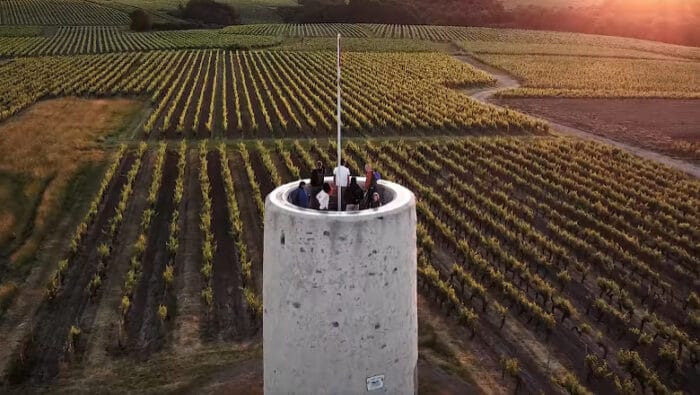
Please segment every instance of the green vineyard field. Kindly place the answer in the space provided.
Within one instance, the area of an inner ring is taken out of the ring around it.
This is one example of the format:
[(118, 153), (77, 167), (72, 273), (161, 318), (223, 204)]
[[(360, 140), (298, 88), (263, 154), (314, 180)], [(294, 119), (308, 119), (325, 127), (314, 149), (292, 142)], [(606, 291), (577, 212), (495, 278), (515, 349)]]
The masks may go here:
[(0, 55), (13, 56), (72, 55), (128, 52), (156, 50), (202, 48), (245, 49), (269, 47), (281, 43), (280, 39), (273, 37), (267, 37), (223, 34), (215, 30), (200, 30), (170, 31), (139, 33), (131, 32), (121, 27), (106, 26), (80, 27), (60, 27), (54, 35), (46, 37), (0, 37)]
[[(3, 89), (1, 119), (6, 118), (44, 97), (71, 96), (149, 95), (155, 109), (144, 125), (144, 134), (174, 137), (189, 136), (260, 136), (329, 135), (334, 129), (333, 85), (334, 55), (328, 52), (290, 52), (180, 51), (67, 57), (18, 59), (0, 66), (9, 83)], [(344, 64), (347, 81), (344, 91), (346, 134), (353, 135), (395, 134), (405, 132), (412, 134), (461, 133), (545, 133), (547, 126), (515, 112), (482, 105), (458, 93), (453, 88), (493, 84), (489, 76), (447, 56), (439, 54), (391, 54), (345, 53)], [(400, 73), (388, 72), (388, 64)]]
[[(415, 194), (417, 226), (418, 392), (521, 394), (696, 394), (700, 385), (700, 185), (699, 178), (700, 48), (618, 37), (560, 32), (475, 27), (361, 23), (273, 23), (279, 21), (303, 21), (304, 3), (291, 0), (223, 0), (239, 11), (238, 25), (224, 26), (188, 18), (176, 0), (0, 0), (0, 139), (5, 158), (0, 163), (0, 267), (0, 393), (120, 393), (257, 392), (262, 381), (263, 243), (266, 196), (281, 184), (307, 179), (320, 160), (328, 177), (336, 162), (337, 33), (342, 35), (342, 152), (353, 175), (364, 176), (367, 163), (385, 180), (400, 183)], [(130, 12), (140, 9), (151, 15), (155, 26), (146, 32), (130, 31)]]
[(63, 0), (59, 1), (41, 0), (3, 0), (0, 4), (0, 25), (126, 25), (130, 22), (126, 13), (85, 0)]
[[(266, 36), (271, 35), (304, 36), (310, 37), (321, 36), (335, 36), (338, 31), (349, 37), (389, 38), (394, 39), (412, 39), (442, 42), (471, 42), (494, 43), (497, 47), (506, 44), (524, 44), (585, 46), (623, 50), (633, 50), (687, 59), (700, 60), (700, 49), (696, 48), (629, 38), (573, 33), (526, 30), (470, 27), (419, 25), (355, 24), (312, 24), (300, 25), (263, 24), (259, 25), (250, 25), (234, 26), (224, 29), (224, 31), (237, 34)], [(336, 30), (330, 29), (331, 25), (336, 26)]]
[(696, 62), (595, 57), (531, 55), (478, 54), (474, 57), (488, 64), (508, 72), (523, 82), (523, 88), (501, 92), (503, 96), (615, 97), (656, 97), (679, 98), (700, 98), (700, 63)]
[[(410, 187), (418, 197), (419, 289), (475, 337), (494, 331), (512, 349), (526, 350), (519, 339), (547, 334), (547, 346), (580, 377), (586, 375), (581, 365), (601, 372), (587, 383), (598, 392), (609, 392), (624, 380), (651, 380), (664, 391), (692, 389), (692, 378), (660, 368), (652, 378), (653, 366), (675, 365), (675, 372), (688, 372), (700, 357), (696, 321), (699, 307), (692, 282), (699, 272), (700, 183), (674, 171), (598, 144), (557, 138), (472, 138), (443, 140), (346, 142), (345, 156), (354, 175), (367, 163), (373, 163), (385, 178)], [(260, 274), (263, 206), (256, 204), (280, 182), (289, 182), (305, 175), (316, 160), (331, 163), (335, 143), (287, 141), (215, 146), (204, 141), (197, 147), (186, 143), (119, 149), (85, 218), (78, 227), (65, 260), (61, 260), (48, 286), (50, 297), (39, 314), (39, 322), (52, 322), (51, 326), (40, 326), (25, 361), (36, 374), (54, 374), (71, 322), (85, 322), (92, 308), (70, 309), (85, 295), (85, 286), (96, 297), (109, 291), (100, 284), (116, 272), (124, 275), (119, 325), (125, 329), (110, 340), (117, 349), (126, 347), (153, 352), (167, 345), (159, 333), (173, 329), (152, 316), (177, 314), (177, 292), (198, 292), (187, 296), (201, 302), (204, 336), (244, 339), (260, 325), (255, 284)], [(178, 289), (173, 281), (187, 270), (179, 253), (193, 239), (198, 252), (190, 258), (201, 279), (197, 291)], [(166, 273), (150, 286), (163, 290), (156, 299), (148, 298), (140, 286), (151, 272)], [(231, 274), (242, 291), (230, 295), (218, 277)], [(233, 299), (243, 307), (231, 316), (220, 310)], [(193, 216), (199, 216), (199, 227), (186, 227), (177, 219)], [(110, 248), (113, 243), (134, 244), (126, 256)], [(211, 245), (236, 247), (230, 253)], [(147, 185), (148, 194), (132, 192)], [(236, 256), (233, 267), (224, 257)], [(135, 229), (124, 226), (130, 223), (142, 224)], [(168, 215), (152, 217), (154, 210)]]

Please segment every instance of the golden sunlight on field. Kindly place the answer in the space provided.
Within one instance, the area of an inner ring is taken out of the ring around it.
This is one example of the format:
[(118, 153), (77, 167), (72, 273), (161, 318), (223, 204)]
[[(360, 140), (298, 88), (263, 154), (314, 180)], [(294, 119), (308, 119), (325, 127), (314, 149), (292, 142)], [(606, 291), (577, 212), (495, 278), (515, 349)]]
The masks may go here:
[[(0, 126), (0, 157), (4, 158), (0, 164), (0, 243), (7, 242), (10, 235), (13, 240), (29, 220), (34, 220), (35, 230), (40, 230), (63, 188), (71, 177), (80, 167), (89, 162), (103, 159), (103, 151), (98, 141), (125, 123), (124, 119), (132, 115), (141, 108), (141, 102), (125, 99), (108, 99), (91, 100), (75, 98), (62, 98), (40, 102)], [(37, 204), (34, 219), (30, 214), (33, 204)], [(13, 256), (23, 255), (27, 252), (20, 248)], [(23, 243), (28, 247), (34, 246), (35, 242), (30, 240)]]

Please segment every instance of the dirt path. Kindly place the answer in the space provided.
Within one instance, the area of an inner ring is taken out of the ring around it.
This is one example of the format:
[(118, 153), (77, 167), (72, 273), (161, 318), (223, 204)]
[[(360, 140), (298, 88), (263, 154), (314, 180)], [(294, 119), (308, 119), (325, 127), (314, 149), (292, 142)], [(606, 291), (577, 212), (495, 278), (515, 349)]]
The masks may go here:
[[(621, 142), (593, 134), (583, 130), (555, 122), (547, 118), (537, 117), (549, 123), (552, 128), (560, 134), (567, 135), (600, 142), (614, 146), (646, 159), (652, 160), (676, 169), (700, 179), (700, 166), (677, 159), (652, 151), (629, 144)], [(473, 99), (486, 104), (496, 106), (489, 101), (500, 91), (517, 88), (521, 86), (519, 82), (511, 76), (500, 70), (486, 64), (466, 55), (455, 55), (454, 57), (458, 60), (468, 64), (489, 74), (497, 80), (497, 86), (483, 89), (468, 89), (462, 91)]]
[(199, 229), (199, 217), (202, 200), (198, 176), (200, 169), (197, 149), (188, 151), (188, 160), (185, 172), (185, 188), (180, 218), (180, 247), (175, 258), (175, 290), (177, 310), (174, 321), (174, 348), (184, 353), (199, 349), (201, 345), (200, 334), (200, 319), (202, 312), (202, 306), (200, 293), (202, 289), (200, 269), (201, 263), (201, 233)]
[(246, 310), (242, 300), (241, 266), (240, 261), (231, 230), (231, 226), (228, 215), (228, 205), (226, 199), (226, 192), (222, 175), (222, 165), (218, 152), (211, 151), (208, 155), (208, 171), (211, 182), (213, 219), (212, 229), (216, 242), (216, 248), (213, 261), (213, 274), (212, 285), (214, 289), (214, 293), (212, 313), (208, 317), (211, 321), (211, 335), (220, 337), (225, 340), (239, 338), (245, 335), (248, 326)]

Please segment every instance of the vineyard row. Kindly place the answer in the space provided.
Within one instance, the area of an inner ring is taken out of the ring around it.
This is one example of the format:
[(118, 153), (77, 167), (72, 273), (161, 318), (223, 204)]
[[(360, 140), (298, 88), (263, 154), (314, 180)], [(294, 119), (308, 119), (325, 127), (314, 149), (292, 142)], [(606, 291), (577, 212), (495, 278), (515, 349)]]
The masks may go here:
[(66, 26), (58, 28), (56, 33), (50, 36), (25, 37), (17, 36), (0, 37), (0, 56), (33, 56), (56, 55), (97, 54), (103, 53), (147, 51), (155, 50), (208, 48), (235, 49), (245, 49), (269, 47), (280, 43), (280, 39), (272, 37), (224, 34), (216, 30), (196, 30), (147, 32), (141, 33), (131, 32), (122, 27), (108, 26)]
[[(146, 136), (180, 137), (187, 136), (207, 137), (212, 136), (252, 137), (261, 136), (328, 135), (334, 131), (335, 106), (334, 55), (328, 52), (307, 53), (254, 51), (248, 52), (216, 50), (136, 53), (52, 58), (18, 59), (0, 66), (9, 83), (1, 89), (0, 121), (44, 97), (77, 96), (148, 95), (155, 108), (143, 127)], [(466, 133), (543, 134), (548, 130), (545, 124), (513, 111), (480, 104), (460, 94), (452, 88), (493, 84), (494, 80), (484, 73), (442, 54), (390, 54), (344, 53), (343, 118), (347, 135), (416, 134), (462, 134)]]
[(82, 0), (63, 0), (59, 1), (43, 0), (3, 0), (0, 4), (0, 24), (5, 25), (129, 25), (129, 16), (125, 13), (93, 2)]
[(497, 45), (507, 43), (511, 45), (528, 44), (551, 45), (562, 45), (588, 47), (643, 51), (649, 53), (689, 59), (700, 59), (700, 49), (637, 39), (618, 37), (587, 34), (530, 30), (428, 25), (363, 24), (259, 24), (257, 25), (241, 25), (227, 27), (222, 31), (235, 34), (266, 36), (318, 37), (334, 37), (340, 32), (344, 37), (357, 38), (380, 38), (421, 40), (443, 42), (487, 42)]
[[(699, 333), (700, 297), (694, 292), (699, 268), (700, 184), (681, 174), (595, 143), (561, 139), (469, 139), (414, 142), (346, 142), (344, 154), (354, 175), (369, 162), (386, 178), (410, 187), (417, 195), (420, 291), (468, 329), (472, 336), (485, 336), (486, 330), (497, 334), (515, 350), (522, 346), (515, 341), (525, 333), (557, 351), (561, 362), (572, 374), (562, 373), (560, 379), (593, 375), (596, 379), (586, 384), (601, 392), (654, 384), (658, 391), (689, 390), (700, 358)], [(79, 355), (91, 338), (84, 335), (92, 325), (92, 310), (107, 289), (104, 282), (122, 284), (121, 305), (113, 307), (115, 316), (121, 316), (115, 349), (123, 351), (154, 351), (165, 344), (160, 334), (179, 320), (178, 293), (193, 292), (184, 299), (198, 300), (204, 337), (239, 339), (250, 335), (259, 329), (263, 198), (277, 185), (306, 175), (317, 159), (332, 164), (335, 143), (280, 141), (271, 146), (263, 143), (211, 146), (206, 142), (188, 149), (186, 143), (119, 149), (89, 210), (47, 287), (47, 308), (40, 310), (39, 322), (52, 322), (54, 331), (37, 333), (42, 353), (36, 366), (52, 366), (65, 358), (64, 347)], [(182, 223), (182, 218), (198, 218), (195, 224)], [(182, 286), (184, 275), (193, 287)], [(200, 275), (188, 276), (189, 269)]]

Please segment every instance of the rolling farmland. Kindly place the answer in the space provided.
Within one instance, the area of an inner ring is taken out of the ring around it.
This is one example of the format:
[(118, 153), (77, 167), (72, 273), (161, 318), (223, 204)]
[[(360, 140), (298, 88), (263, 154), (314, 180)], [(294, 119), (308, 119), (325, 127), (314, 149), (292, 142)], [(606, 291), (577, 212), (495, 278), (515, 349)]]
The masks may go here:
[[(36, 27), (30, 29), (22, 26), (2, 23), (0, 29), (0, 54), (17, 56), (46, 54), (53, 43), (73, 44), (73, 48), (57, 49), (52, 54), (94, 53), (162, 49), (227, 47), (242, 42), (250, 46), (270, 46), (285, 38), (334, 38), (339, 32), (357, 47), (362, 41), (368, 45), (375, 39), (439, 42), (444, 43), (455, 42), (467, 51), (479, 53), (519, 53), (585, 55), (661, 59), (676, 58), (696, 60), (700, 59), (700, 50), (696, 48), (625, 38), (582, 34), (468, 27), (413, 25), (348, 24), (269, 24), (232, 26), (217, 30), (198, 30), (133, 33), (126, 31), (123, 26), (65, 26), (40, 39), (30, 40), (20, 37), (36, 35)], [(82, 42), (95, 43), (94, 49), (89, 45), (80, 46)], [(259, 38), (259, 45), (253, 39), (251, 35)], [(401, 42), (398, 47), (393, 49), (401, 51)], [(126, 25), (125, 21), (115, 25)]]
[(138, 33), (130, 32), (121, 27), (107, 26), (81, 26), (79, 27), (61, 27), (54, 35), (47, 37), (0, 37), (0, 54), (12, 56), (70, 55), (112, 53), (174, 49), (207, 48), (247, 49), (270, 47), (279, 44), (280, 40), (273, 37), (265, 37), (221, 34), (215, 31), (203, 30), (173, 31)]
[[(465, 333), (489, 344), (497, 338), (527, 370), (535, 367), (535, 357), (517, 337), (526, 336), (537, 345), (549, 347), (561, 370), (554, 374), (564, 380), (568, 369), (581, 379), (597, 371), (587, 385), (597, 392), (614, 391), (617, 382), (633, 386), (650, 378), (636, 366), (658, 367), (655, 385), (668, 390), (690, 390), (694, 382), (692, 368), (699, 358), (696, 319), (700, 307), (693, 291), (698, 269), (700, 182), (600, 144), (563, 139), (471, 138), (411, 143), (399, 141), (348, 142), (344, 150), (355, 175), (366, 161), (375, 164), (385, 177), (413, 188), (419, 199), (419, 281), (421, 293), (448, 314)], [(224, 145), (180, 143), (119, 147), (83, 219), (51, 275), (31, 340), (24, 347), (26, 359), (14, 369), (34, 380), (47, 380), (57, 373), (60, 361), (80, 360), (96, 339), (107, 339), (109, 353), (152, 354), (176, 340), (180, 293), (193, 292), (199, 316), (199, 330), (204, 338), (242, 339), (252, 336), (260, 325), (257, 289), (261, 271), (262, 206), (256, 205), (278, 182), (290, 181), (317, 159), (330, 162), (334, 143), (286, 141), (270, 145), (265, 143)], [(110, 315), (116, 324), (91, 330), (101, 300), (117, 300)], [(199, 286), (187, 290), (178, 287), (178, 277), (197, 272)], [(123, 284), (115, 299), (109, 284)], [(231, 294), (224, 290), (232, 283), (241, 291)], [(183, 222), (190, 217), (199, 218), (199, 224)]]
[[(544, 44), (584, 46), (640, 51), (680, 58), (696, 60), (700, 59), (700, 49), (696, 48), (637, 39), (587, 34), (511, 29), (502, 29), (471, 27), (418, 25), (358, 24), (340, 24), (341, 31), (355, 32), (347, 34), (348, 37), (359, 37), (421, 40), (441, 42), (487, 42), (499, 46), (505, 43), (516, 44)], [(224, 29), (227, 33), (235, 34), (267, 36), (271, 34), (276, 35), (290, 35), (306, 37), (328, 36), (333, 38), (337, 33), (324, 28), (324, 24), (280, 25), (270, 25), (263, 24), (235, 26)], [(364, 33), (359, 33), (355, 29), (363, 29)]]
[[(336, 44), (335, 37), (305, 37), (284, 38), (276, 36), (265, 36), (232, 34), (224, 33), (218, 30), (195, 30), (134, 33), (115, 26), (61, 27), (52, 35), (38, 37), (38, 29), (0, 28), (0, 55), (17, 57), (51, 55), (99, 54), (103, 53), (206, 48), (243, 49), (268, 48), (278, 50), (311, 51), (333, 51)], [(436, 46), (432, 42), (408, 39), (375, 39), (351, 38), (344, 38), (344, 48), (349, 51), (366, 52), (436, 52)]]
[(506, 41), (474, 41), (461, 41), (457, 42), (460, 48), (469, 53), (477, 55), (486, 54), (513, 55), (551, 55), (570, 56), (605, 57), (627, 59), (674, 60), (679, 59), (668, 55), (635, 49), (626, 49), (607, 46), (586, 45), (569, 43), (564, 44), (552, 43), (521, 43)]
[[(529, 55), (525, 58), (519, 55), (480, 54), (476, 57), (488, 64), (507, 71), (524, 82), (523, 87), (502, 93), (503, 96), (625, 97), (649, 97), (700, 98), (700, 63), (683, 61), (665, 61), (634, 59), (596, 58), (573, 56), (551, 56)], [(572, 73), (574, 66), (577, 72)]]
[[(15, 83), (8, 85), (3, 95), (7, 108), (0, 117), (4, 119), (45, 96), (149, 94), (156, 109), (144, 124), (144, 136), (160, 135), (169, 137), (196, 136), (260, 136), (328, 135), (334, 128), (332, 98), (335, 92), (332, 80), (328, 78), (334, 66), (332, 53), (202, 51), (157, 52), (95, 56), (19, 59), (1, 66)], [(471, 103), (449, 87), (463, 87), (493, 83), (490, 77), (442, 54), (375, 54), (347, 53), (345, 67), (349, 79), (345, 97), (347, 133), (351, 135), (374, 134), (394, 134), (408, 130), (420, 134), (449, 133), (487, 133), (505, 130), (509, 133), (545, 133), (546, 126), (519, 114)], [(400, 74), (387, 73), (388, 63), (402, 70)], [(137, 72), (135, 64), (141, 65)]]
[(339, 33), (346, 37), (360, 38), (370, 36), (361, 26), (353, 24), (263, 24), (261, 25), (243, 25), (227, 27), (223, 31), (224, 33), (265, 36), (290, 36), (294, 37), (298, 36), (309, 37), (334, 37)]
[(129, 23), (128, 14), (84, 0), (53, 1), (45, 0), (7, 0), (0, 3), (0, 24), (7, 25), (125, 25)]
[[(416, 193), (418, 225), (419, 382), (423, 393), (444, 385), (446, 393), (648, 394), (695, 393), (700, 385), (700, 179), (665, 165), (674, 160), (698, 160), (700, 49), (615, 37), (536, 31), (448, 26), (332, 23), (234, 25), (215, 29), (130, 31), (128, 12), (141, 6), (159, 22), (176, 23), (175, 3), (165, 0), (144, 4), (139, 0), (10, 0), (0, 2), (0, 135), (0, 204), (0, 392), (215, 392), (257, 391), (261, 381), (263, 237), (265, 197), (278, 185), (308, 177), (317, 160), (332, 168), (335, 158), (336, 33), (343, 34), (343, 154), (353, 175), (362, 175), (368, 162), (385, 178)], [(279, 17), (275, 9), (293, 2), (229, 0), (243, 8), (246, 17)], [(571, 137), (546, 118), (577, 129), (584, 138)], [(659, 163), (644, 149), (675, 156)], [(587, 135), (586, 121), (597, 127)], [(594, 134), (611, 140), (594, 142)]]

